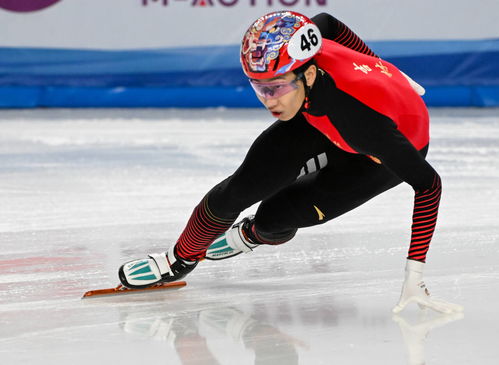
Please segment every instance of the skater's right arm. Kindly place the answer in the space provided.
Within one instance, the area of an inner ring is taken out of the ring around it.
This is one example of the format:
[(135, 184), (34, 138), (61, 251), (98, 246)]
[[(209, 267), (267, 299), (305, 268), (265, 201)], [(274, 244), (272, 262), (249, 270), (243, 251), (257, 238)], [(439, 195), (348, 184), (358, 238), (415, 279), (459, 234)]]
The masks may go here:
[(378, 57), (365, 43), (364, 41), (347, 26), (342, 22), (331, 15), (326, 13), (320, 13), (311, 19), (318, 27), (321, 32), (321, 35), (325, 38), (333, 41), (358, 52), (372, 56)]

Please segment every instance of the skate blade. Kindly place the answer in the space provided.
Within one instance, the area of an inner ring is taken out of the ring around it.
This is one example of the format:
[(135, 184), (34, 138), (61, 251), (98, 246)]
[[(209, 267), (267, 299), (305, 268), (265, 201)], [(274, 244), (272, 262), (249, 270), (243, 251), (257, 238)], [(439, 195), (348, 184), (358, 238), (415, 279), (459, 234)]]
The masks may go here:
[(94, 297), (98, 297), (112, 295), (132, 294), (137, 293), (150, 292), (168, 289), (179, 289), (187, 285), (185, 281), (179, 281), (177, 282), (162, 283), (151, 287), (140, 289), (132, 289), (119, 285), (115, 288), (101, 289), (88, 291), (84, 293), (82, 299)]

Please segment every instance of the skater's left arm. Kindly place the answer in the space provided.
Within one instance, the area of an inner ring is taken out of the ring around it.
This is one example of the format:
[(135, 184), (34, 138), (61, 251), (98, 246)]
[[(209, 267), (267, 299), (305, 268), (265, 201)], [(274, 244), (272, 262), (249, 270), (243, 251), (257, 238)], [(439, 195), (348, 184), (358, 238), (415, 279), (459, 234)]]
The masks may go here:
[(389, 118), (378, 113), (369, 123), (363, 123), (362, 132), (357, 133), (355, 140), (356, 150), (367, 155), (373, 156), (380, 160), (383, 165), (390, 170), (402, 180), (412, 186), (415, 192), (411, 238), (408, 259), (417, 261), (425, 262), (431, 239), (434, 231), (437, 219), (442, 188), (440, 176), (423, 156), (397, 128), (394, 122)]
[(317, 26), (319, 29), (323, 38), (331, 40), (355, 51), (372, 56), (378, 57), (367, 45), (363, 40), (344, 23), (328, 13), (321, 13), (311, 18), (311, 19)]
[(367, 123), (363, 123), (362, 132), (358, 134), (354, 145), (352, 145), (357, 151), (378, 158), (384, 166), (413, 187), (415, 192), (410, 246), (406, 266), (406, 274), (401, 296), (399, 302), (393, 310), (396, 314), (401, 311), (410, 303), (415, 301), (421, 307), (428, 307), (437, 311), (447, 313), (463, 310), (457, 305), (432, 299), (423, 281), (423, 270), (427, 252), (435, 229), (438, 213), (441, 194), (441, 180), (439, 175), (423, 156), (397, 128), (395, 123), (385, 115), (378, 114)]

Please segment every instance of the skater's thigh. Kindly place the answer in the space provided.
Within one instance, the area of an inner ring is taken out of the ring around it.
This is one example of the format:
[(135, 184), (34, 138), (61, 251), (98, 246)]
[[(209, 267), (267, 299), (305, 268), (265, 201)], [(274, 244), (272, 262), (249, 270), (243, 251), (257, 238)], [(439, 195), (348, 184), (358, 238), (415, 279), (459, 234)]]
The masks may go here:
[(339, 216), (359, 206), (379, 194), (399, 184), (402, 181), (383, 166), (375, 163), (365, 156), (360, 155), (348, 154), (344, 158), (330, 159), (326, 169), (298, 180), (268, 199), (262, 202), (258, 210), (255, 223), (257, 228), (267, 232), (279, 232), (287, 229), (305, 227), (323, 223)]
[(320, 132), (306, 122), (301, 114), (286, 122), (278, 121), (263, 132), (254, 142), (250, 148), (244, 160), (234, 174), (215, 187), (209, 194), (209, 204), (215, 213), (226, 214), (230, 212), (240, 211), (259, 201), (264, 200), (294, 182), (307, 161), (323, 153), (332, 144)]
[(331, 144), (328, 139), (308, 123), (302, 115), (299, 114), (289, 121), (277, 121), (260, 135), (251, 146), (243, 162), (233, 175), (233, 179), (243, 179), (249, 181), (255, 186), (280, 186), (294, 182), (305, 162), (312, 157), (324, 152)]

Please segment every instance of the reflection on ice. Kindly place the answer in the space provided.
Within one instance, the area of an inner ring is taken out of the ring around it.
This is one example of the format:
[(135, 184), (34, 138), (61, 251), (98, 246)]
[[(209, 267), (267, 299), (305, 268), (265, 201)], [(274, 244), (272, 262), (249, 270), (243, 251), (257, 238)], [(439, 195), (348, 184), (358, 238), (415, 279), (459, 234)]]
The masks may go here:
[[(254, 354), (254, 364), (258, 365), (269, 364), (285, 364), (289, 365), (300, 364), (299, 350), (306, 352), (311, 350), (311, 345), (305, 334), (301, 333), (298, 337), (288, 334), (277, 326), (260, 319), (255, 314), (233, 306), (222, 306), (177, 316), (167, 315), (145, 318), (141, 315), (134, 319), (134, 312), (122, 312), (120, 326), (125, 332), (138, 336), (150, 338), (163, 342), (175, 351), (182, 365), (195, 364), (219, 364), (219, 348), (225, 354), (230, 353), (236, 358), (244, 353), (244, 349)], [(403, 341), (407, 350), (409, 365), (422, 365), (427, 364), (425, 357), (425, 343), (431, 331), (435, 329), (464, 318), (464, 313), (457, 313), (442, 315), (436, 315), (425, 310), (418, 313), (418, 318), (411, 324), (402, 315), (393, 315), (393, 321), (399, 325)], [(215, 338), (226, 345), (222, 346), (211, 346), (210, 340)], [(233, 350), (239, 344), (239, 353)]]
[(428, 310), (420, 311), (419, 319), (414, 324), (410, 324), (400, 315), (394, 315), (393, 319), (399, 326), (407, 349), (409, 361), (409, 365), (422, 365), (426, 364), (425, 355), (425, 343), (430, 331), (436, 328), (444, 326), (450, 323), (464, 318), (464, 313), (460, 312), (449, 314), (439, 315), (432, 318), (428, 318)]
[[(149, 337), (164, 341), (175, 350), (182, 364), (219, 364), (217, 354), (208, 344), (208, 340), (212, 331), (216, 332), (217, 336), (229, 342), (228, 346), (234, 346), (231, 342), (243, 345), (244, 348), (254, 353), (255, 364), (274, 364), (279, 363), (293, 365), (299, 363), (297, 347), (308, 348), (307, 344), (301, 340), (285, 334), (277, 328), (253, 317), (233, 307), (208, 309), (181, 317), (168, 318), (168, 317), (137, 320), (127, 317), (122, 324), (123, 328), (126, 332)], [(231, 352), (225, 349), (226, 353)]]

